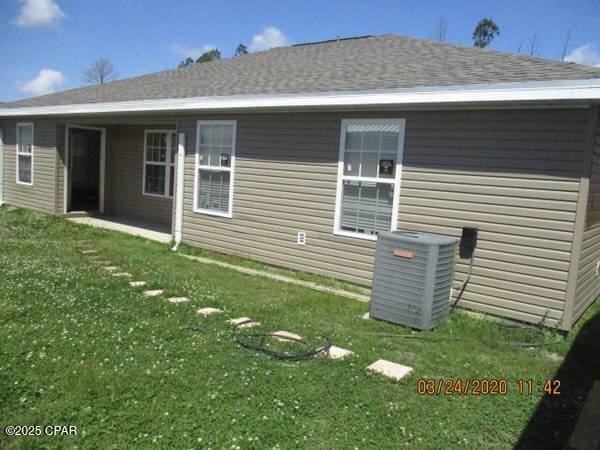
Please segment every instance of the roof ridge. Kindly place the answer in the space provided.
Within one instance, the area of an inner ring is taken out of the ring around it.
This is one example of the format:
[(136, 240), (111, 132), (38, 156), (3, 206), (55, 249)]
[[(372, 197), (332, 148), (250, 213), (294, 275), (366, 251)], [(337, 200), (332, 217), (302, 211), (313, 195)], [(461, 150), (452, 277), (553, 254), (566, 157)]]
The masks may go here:
[(564, 65), (570, 67), (577, 67), (589, 70), (594, 70), (600, 73), (600, 69), (594, 66), (587, 65), (563, 60), (557, 60), (535, 56), (488, 48), (471, 47), (471, 46), (443, 41), (439, 41), (427, 38), (404, 35), (396, 33), (386, 33), (375, 37), (385, 37), (385, 36), (422, 42), (440, 46), (444, 46), (457, 49), (466, 50), (470, 50), (484, 54), (492, 54), (501, 55), (507, 57), (517, 58), (523, 60), (528, 60), (534, 62), (540, 62), (558, 64)]

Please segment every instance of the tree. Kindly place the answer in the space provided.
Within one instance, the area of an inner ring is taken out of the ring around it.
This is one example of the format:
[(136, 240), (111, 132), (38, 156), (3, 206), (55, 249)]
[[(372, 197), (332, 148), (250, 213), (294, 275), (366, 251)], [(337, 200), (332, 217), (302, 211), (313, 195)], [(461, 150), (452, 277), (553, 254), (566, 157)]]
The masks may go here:
[(109, 58), (100, 58), (93, 63), (90, 68), (83, 70), (83, 82), (90, 84), (101, 84), (118, 78), (118, 74)]
[(563, 61), (567, 54), (571, 38), (572, 30), (568, 30), (565, 36), (565, 38), (563, 48), (561, 53), (560, 60)]
[(448, 28), (447, 21), (443, 18), (439, 18), (434, 29), (433, 36), (433, 40), (439, 41), (442, 42), (446, 41), (447, 31), (447, 26)]
[(235, 57), (248, 54), (249, 53), (246, 45), (240, 43), (236, 49), (234, 55)]
[(212, 61), (221, 59), (221, 54), (219, 50), (215, 48), (204, 53), (196, 60), (196, 63), (200, 63)]
[(529, 55), (531, 56), (535, 56), (539, 53), (540, 49), (541, 43), (538, 32), (536, 31), (529, 40)]
[(500, 34), (499, 28), (492, 19), (484, 18), (477, 25), (474, 31), (472, 36), (474, 43), (474, 47), (485, 48), (492, 42), (494, 38)]
[(182, 67), (187, 66), (194, 63), (195, 62), (192, 57), (187, 57), (185, 60), (181, 61), (178, 67)]

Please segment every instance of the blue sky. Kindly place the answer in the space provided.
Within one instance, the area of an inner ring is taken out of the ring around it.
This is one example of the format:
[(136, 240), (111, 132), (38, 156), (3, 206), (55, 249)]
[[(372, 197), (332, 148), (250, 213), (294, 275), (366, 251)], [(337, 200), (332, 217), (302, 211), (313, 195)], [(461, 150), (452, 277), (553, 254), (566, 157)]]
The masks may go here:
[(214, 46), (219, 48), (224, 57), (231, 56), (238, 44), (243, 43), (255, 50), (281, 45), (368, 34), (396, 33), (426, 38), (431, 37), (437, 21), (443, 17), (447, 23), (447, 42), (472, 46), (471, 35), (476, 23), (483, 17), (490, 17), (500, 26), (501, 34), (491, 45), (492, 49), (514, 52), (521, 46), (522, 52), (527, 52), (530, 39), (537, 30), (539, 37), (539, 56), (551, 59), (559, 59), (568, 29), (572, 32), (568, 53), (570, 60), (600, 66), (600, 0), (508, 0), (489, 2), (458, 1), (324, 0), (269, 1), (265, 0), (242, 1), (224, 0), (211, 2), (195, 0), (0, 0), (0, 52), (3, 65), (0, 75), (0, 102), (81, 86), (82, 71), (98, 58), (107, 57), (111, 59), (122, 78), (175, 67), (186, 55), (197, 56), (201, 51)]

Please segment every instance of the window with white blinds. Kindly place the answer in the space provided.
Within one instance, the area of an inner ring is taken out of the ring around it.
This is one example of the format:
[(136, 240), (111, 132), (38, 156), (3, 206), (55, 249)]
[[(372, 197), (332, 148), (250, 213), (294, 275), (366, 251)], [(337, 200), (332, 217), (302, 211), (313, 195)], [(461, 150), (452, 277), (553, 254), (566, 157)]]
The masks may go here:
[(197, 128), (196, 153), (196, 161), (195, 168), (196, 174), (194, 200), (194, 211), (196, 212), (232, 218), (233, 183), (236, 135), (236, 121), (198, 121)]
[(378, 232), (396, 230), (400, 178), (402, 167), (402, 157), (405, 123), (405, 119), (348, 119), (342, 121), (335, 221), (334, 232), (338, 234), (375, 239)]
[(33, 185), (33, 140), (34, 132), (32, 123), (18, 123), (16, 130), (16, 181), (18, 184)]

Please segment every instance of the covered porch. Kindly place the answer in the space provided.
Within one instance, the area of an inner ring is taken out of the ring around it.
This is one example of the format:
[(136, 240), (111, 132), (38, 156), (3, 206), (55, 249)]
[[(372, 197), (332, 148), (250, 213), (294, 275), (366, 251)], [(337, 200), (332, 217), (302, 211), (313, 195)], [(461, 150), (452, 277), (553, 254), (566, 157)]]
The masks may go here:
[(58, 154), (57, 175), (58, 182), (57, 211), (82, 223), (148, 236), (161, 241), (170, 241), (172, 232), (173, 220), (173, 198), (175, 182), (175, 159), (177, 144), (175, 122), (157, 118), (132, 118), (73, 119), (57, 125)]

